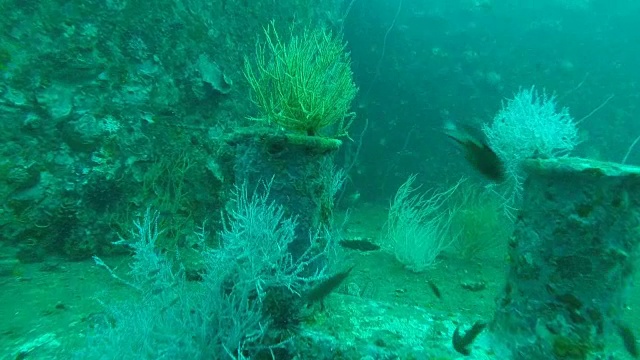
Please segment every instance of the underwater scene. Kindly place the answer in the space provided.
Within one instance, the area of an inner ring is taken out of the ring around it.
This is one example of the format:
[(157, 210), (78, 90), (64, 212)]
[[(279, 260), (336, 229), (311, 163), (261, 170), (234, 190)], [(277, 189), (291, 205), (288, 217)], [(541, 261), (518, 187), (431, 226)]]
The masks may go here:
[(640, 1), (634, 0), (51, 0), (0, 0), (0, 279), (0, 360), (44, 359), (361, 360), (624, 360), (640, 358), (640, 90)]

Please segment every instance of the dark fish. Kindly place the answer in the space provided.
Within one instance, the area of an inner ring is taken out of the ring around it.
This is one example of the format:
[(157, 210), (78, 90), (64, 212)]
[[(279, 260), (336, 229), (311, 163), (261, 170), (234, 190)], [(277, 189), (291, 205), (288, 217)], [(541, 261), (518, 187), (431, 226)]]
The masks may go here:
[(162, 269), (156, 269), (151, 271), (147, 274), (147, 278), (151, 278), (156, 276), (157, 275), (158, 275), (161, 270)]
[(443, 130), (445, 134), (463, 147), (467, 161), (483, 175), (494, 182), (500, 182), (504, 180), (505, 176), (505, 171), (503, 162), (489, 146), (479, 134), (477, 130), (467, 125), (461, 124), (460, 126), (450, 121), (446, 122)]
[(579, 311), (583, 306), (582, 300), (578, 299), (575, 295), (568, 293), (567, 293), (560, 295), (556, 295), (556, 299), (561, 303), (565, 305), (571, 311)]
[(310, 290), (306, 295), (306, 299), (309, 304), (317, 302), (322, 302), (326, 296), (327, 296), (337, 288), (348, 276), (352, 270), (356, 266), (354, 265), (347, 270), (333, 275), (327, 279), (323, 281)]
[(621, 323), (617, 323), (616, 325), (619, 334), (623, 341), (624, 346), (628, 353), (634, 358), (639, 358), (640, 354), (640, 350), (638, 348), (636, 338), (634, 334), (631, 329), (627, 326)]
[(353, 239), (351, 240), (340, 240), (339, 243), (342, 247), (349, 249), (363, 251), (372, 251), (379, 250), (381, 247), (367, 239)]
[(478, 320), (472, 327), (471, 329), (466, 332), (464, 336), (460, 336), (459, 327), (456, 328), (453, 335), (452, 343), (455, 350), (461, 354), (467, 356), (471, 354), (469, 347), (478, 335), (483, 331), (487, 324)]
[(152, 296), (153, 295), (158, 295), (162, 293), (167, 288), (162, 287), (159, 287), (154, 289), (151, 291)]
[(428, 280), (427, 283), (434, 294), (438, 299), (441, 299), (441, 293), (439, 289), (435, 284), (435, 283), (430, 280)]
[(171, 307), (177, 303), (180, 299), (179, 295), (178, 297), (175, 298), (170, 302), (161, 308), (160, 313), (162, 314)]

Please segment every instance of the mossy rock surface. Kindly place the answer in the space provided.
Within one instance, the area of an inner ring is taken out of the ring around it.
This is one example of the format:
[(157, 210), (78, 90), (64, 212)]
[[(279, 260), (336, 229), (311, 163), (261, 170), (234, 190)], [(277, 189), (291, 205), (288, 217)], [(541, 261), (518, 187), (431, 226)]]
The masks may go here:
[(342, 141), (338, 139), (316, 136), (311, 136), (299, 134), (292, 134), (268, 128), (245, 128), (237, 130), (226, 139), (227, 143), (232, 145), (247, 141), (248, 139), (259, 140), (269, 149), (268, 152), (276, 154), (285, 149), (300, 147), (306, 151), (312, 153), (324, 154), (338, 150), (342, 143)]
[(563, 174), (588, 175), (599, 177), (640, 177), (640, 167), (610, 162), (606, 162), (590, 159), (574, 157), (559, 157), (561, 158), (543, 159), (529, 159), (524, 161), (523, 165), (526, 170), (531, 173)]

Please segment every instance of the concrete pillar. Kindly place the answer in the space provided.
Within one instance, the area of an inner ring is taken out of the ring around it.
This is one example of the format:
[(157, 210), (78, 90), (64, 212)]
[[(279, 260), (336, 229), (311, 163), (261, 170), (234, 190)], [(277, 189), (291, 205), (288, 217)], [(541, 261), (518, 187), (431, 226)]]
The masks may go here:
[[(296, 240), (291, 244), (289, 249), (295, 260), (309, 247), (310, 234), (325, 225), (328, 229), (331, 224), (333, 215), (333, 194), (331, 190), (333, 178), (333, 159), (341, 144), (341, 140), (311, 136), (290, 134), (269, 129), (256, 128), (236, 132), (225, 141), (231, 146), (232, 156), (234, 183), (240, 185), (246, 181), (251, 192), (262, 181), (268, 182), (273, 179), (270, 195), (272, 200), (284, 207), (286, 216), (297, 218)], [(323, 244), (316, 244), (321, 250)]]
[(604, 352), (605, 336), (616, 334), (616, 325), (622, 312), (625, 297), (628, 291), (634, 267), (638, 262), (638, 245), (640, 238), (640, 168), (576, 158), (530, 160), (523, 164), (528, 176), (524, 186), (523, 201), (509, 246), (510, 269), (506, 285), (490, 328), (495, 340), (504, 345), (507, 353), (502, 355), (504, 359), (584, 359), (588, 354)]

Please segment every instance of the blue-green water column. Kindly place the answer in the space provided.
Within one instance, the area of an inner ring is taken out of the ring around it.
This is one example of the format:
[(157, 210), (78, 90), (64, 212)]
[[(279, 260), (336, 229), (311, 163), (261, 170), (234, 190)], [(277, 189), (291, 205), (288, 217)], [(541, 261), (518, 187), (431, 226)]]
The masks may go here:
[(576, 158), (529, 160), (523, 165), (528, 176), (524, 185), (523, 200), (509, 245), (510, 268), (504, 293), (498, 300), (498, 307), (490, 327), (494, 339), (510, 351), (509, 360), (585, 358), (588, 353), (603, 353), (605, 336), (615, 336), (634, 268), (638, 261), (638, 245), (640, 237), (640, 168)]
[[(232, 147), (234, 183), (238, 185), (246, 182), (251, 190), (256, 189), (261, 182), (273, 180), (270, 194), (271, 200), (284, 207), (286, 216), (296, 217), (298, 224), (296, 231), (296, 240), (288, 247), (295, 260), (309, 247), (311, 234), (319, 234), (318, 241), (323, 241), (321, 228), (329, 229), (332, 222), (334, 198), (331, 188), (334, 180), (333, 158), (341, 145), (341, 140), (335, 139), (286, 133), (269, 129), (256, 128), (239, 131), (229, 137), (227, 143)], [(321, 250), (324, 244), (317, 243), (311, 245)]]

